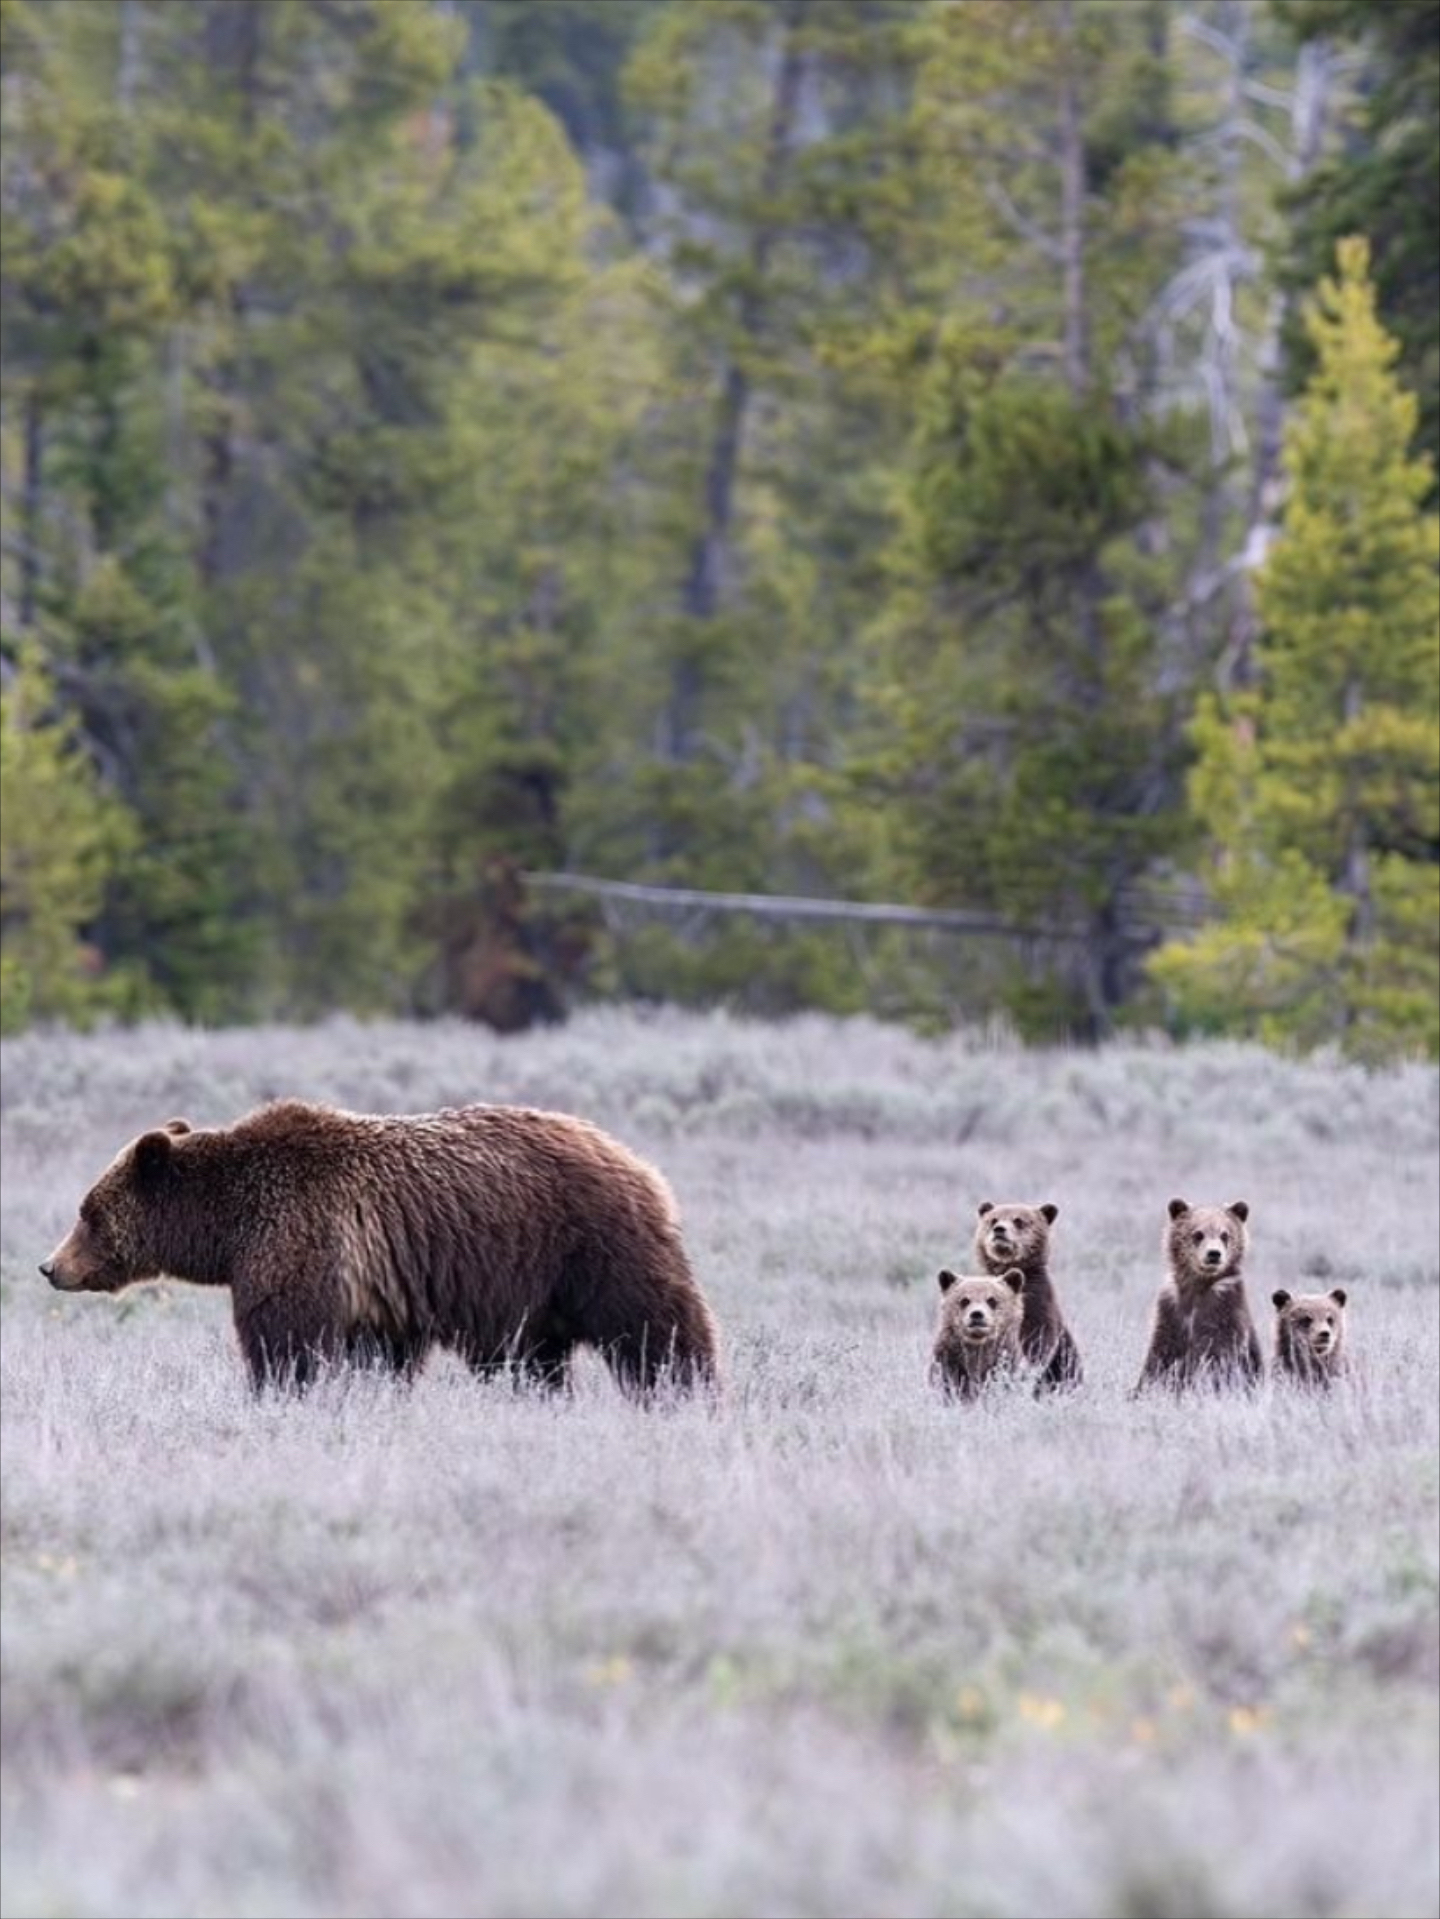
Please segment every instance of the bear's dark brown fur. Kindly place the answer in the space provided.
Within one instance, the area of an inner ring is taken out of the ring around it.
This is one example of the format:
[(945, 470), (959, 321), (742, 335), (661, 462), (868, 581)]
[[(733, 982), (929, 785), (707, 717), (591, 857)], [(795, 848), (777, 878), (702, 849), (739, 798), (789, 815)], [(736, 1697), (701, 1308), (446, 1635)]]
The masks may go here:
[(1048, 1203), (1038, 1207), (981, 1202), (974, 1246), (985, 1273), (995, 1276), (1015, 1267), (1024, 1274), (1022, 1344), (1024, 1358), (1037, 1369), (1036, 1392), (1080, 1386), (1084, 1375), (1078, 1348), (1062, 1315), (1048, 1264), (1050, 1228), (1058, 1214), (1058, 1207)]
[(932, 1378), (951, 1396), (968, 1399), (976, 1396), (990, 1383), (1015, 1374), (1022, 1362), (1023, 1292), (1027, 1282), (1022, 1270), (1014, 1267), (1003, 1274), (961, 1277), (943, 1269), (938, 1276), (942, 1299), (932, 1358)]
[(666, 1375), (684, 1386), (715, 1378), (717, 1326), (685, 1256), (672, 1195), (659, 1174), (593, 1125), (558, 1113), (479, 1105), (419, 1116), (368, 1116), (287, 1099), (224, 1128), (192, 1130), (181, 1121), (145, 1134), (124, 1149), (83, 1200), (75, 1228), (41, 1269), (58, 1289), (108, 1292), (159, 1275), (230, 1287), (237, 1333), (254, 1381), (307, 1380), (319, 1359), (362, 1359), (409, 1373), (435, 1344), (451, 1347), (479, 1371), (515, 1364), (538, 1381), (563, 1384), (576, 1345), (598, 1347), (624, 1387), (644, 1392)]
[(1346, 1290), (1338, 1287), (1323, 1295), (1294, 1295), (1283, 1289), (1274, 1292), (1271, 1299), (1276, 1311), (1274, 1367), (1276, 1375), (1306, 1386), (1327, 1389), (1346, 1372)]
[(1148, 1353), (1136, 1391), (1157, 1383), (1168, 1386), (1253, 1384), (1263, 1376), (1264, 1362), (1246, 1298), (1241, 1268), (1248, 1245), (1248, 1205), (1240, 1200), (1225, 1208), (1194, 1208), (1182, 1199), (1171, 1199), (1165, 1241), (1170, 1273), (1157, 1298)]

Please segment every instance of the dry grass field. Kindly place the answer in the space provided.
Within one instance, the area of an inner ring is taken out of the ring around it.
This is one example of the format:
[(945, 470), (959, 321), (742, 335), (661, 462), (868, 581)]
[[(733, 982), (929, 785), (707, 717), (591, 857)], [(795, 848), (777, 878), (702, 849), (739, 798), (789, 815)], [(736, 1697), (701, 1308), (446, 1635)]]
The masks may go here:
[[(1025, 1053), (975, 1037), (929, 1043), (879, 1026), (596, 1013), (517, 1042), (447, 1025), (25, 1037), (3, 1051), (3, 1909), (12, 1917), (220, 1915), (998, 1915), (1184, 1919), (1435, 1914), (1437, 1870), (1437, 1079), (1424, 1067), (1377, 1075), (1235, 1047)], [(546, 1105), (591, 1116), (663, 1166), (681, 1200), (694, 1259), (726, 1327), (730, 1384), (724, 1405), (632, 1408), (591, 1363), (570, 1402), (533, 1397), (437, 1360), (411, 1391), (366, 1375), (328, 1382), (302, 1402), (248, 1396), (222, 1296), (162, 1284), (113, 1300), (53, 1295), (34, 1270), (122, 1140), (176, 1112), (215, 1124), (281, 1092), (394, 1111), (479, 1099)], [(1169, 1195), (1252, 1203), (1251, 1299), (1268, 1338), (1270, 1290), (1310, 1276), (1348, 1285), (1361, 1377), (1337, 1396), (1131, 1403)], [(962, 1257), (982, 1197), (1056, 1201), (1055, 1272), (1090, 1378), (1072, 1402), (943, 1406), (925, 1382), (937, 1267)]]

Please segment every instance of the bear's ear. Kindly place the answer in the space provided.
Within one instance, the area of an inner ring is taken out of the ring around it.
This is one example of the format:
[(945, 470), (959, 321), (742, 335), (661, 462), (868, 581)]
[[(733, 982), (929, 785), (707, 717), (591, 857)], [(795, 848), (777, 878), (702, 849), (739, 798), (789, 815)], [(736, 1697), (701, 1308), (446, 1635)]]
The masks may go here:
[(988, 1200), (980, 1203), (977, 1210), (979, 1217), (983, 1218), (989, 1215), (994, 1209), (994, 1203)]
[(1051, 1203), (1045, 1203), (1039, 1209), (1047, 1224), (1051, 1224), (1058, 1216), (1059, 1207)]
[(1169, 1216), (1172, 1220), (1176, 1220), (1188, 1213), (1190, 1209), (1188, 1204), (1185, 1200), (1178, 1198), (1172, 1198), (1169, 1202), (1168, 1208)]
[(1329, 1298), (1342, 1308), (1346, 1307), (1348, 1300), (1348, 1295), (1346, 1289), (1337, 1287), (1331, 1290)]
[(1272, 1295), (1272, 1303), (1277, 1310), (1284, 1310), (1291, 1302), (1292, 1296), (1288, 1290), (1278, 1289)]
[(163, 1130), (168, 1134), (174, 1136), (182, 1136), (188, 1134), (193, 1130), (190, 1122), (184, 1118), (176, 1117), (167, 1121)]
[(957, 1276), (946, 1268), (938, 1273), (938, 1285), (942, 1294), (947, 1293), (957, 1282)]
[(1250, 1209), (1247, 1202), (1241, 1200), (1232, 1203), (1228, 1208), (1229, 1213), (1244, 1223), (1248, 1218)]
[(134, 1150), (134, 1164), (137, 1177), (142, 1185), (153, 1185), (163, 1177), (169, 1165), (173, 1149), (172, 1137), (167, 1131), (152, 1131), (138, 1138)]
[(1025, 1282), (1025, 1275), (1022, 1269), (1013, 1268), (1000, 1275), (1001, 1281), (1009, 1287), (1012, 1292), (1018, 1295), (1022, 1292)]

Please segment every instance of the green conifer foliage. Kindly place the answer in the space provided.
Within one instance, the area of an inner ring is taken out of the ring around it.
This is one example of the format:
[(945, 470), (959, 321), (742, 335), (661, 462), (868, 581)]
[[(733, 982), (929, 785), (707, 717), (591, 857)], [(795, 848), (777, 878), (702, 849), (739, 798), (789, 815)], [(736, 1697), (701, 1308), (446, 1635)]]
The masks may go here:
[(1323, 280), (1307, 321), (1317, 366), (1287, 433), (1285, 459), (1289, 491), (1283, 528), (1258, 579), (1264, 633), (1257, 690), (1226, 705), (1209, 698), (1197, 719), (1192, 804), (1214, 843), (1208, 879), (1219, 918), (1199, 938), (1162, 949), (1152, 967), (1186, 1024), (1303, 1045), (1335, 1040), (1362, 1057), (1440, 1048), (1440, 825), (1440, 526), (1423, 504), (1434, 481), (1430, 463), (1413, 452), (1418, 405), (1396, 378), (1397, 345), (1378, 322), (1366, 244), (1357, 238), (1340, 243), (1335, 277)]

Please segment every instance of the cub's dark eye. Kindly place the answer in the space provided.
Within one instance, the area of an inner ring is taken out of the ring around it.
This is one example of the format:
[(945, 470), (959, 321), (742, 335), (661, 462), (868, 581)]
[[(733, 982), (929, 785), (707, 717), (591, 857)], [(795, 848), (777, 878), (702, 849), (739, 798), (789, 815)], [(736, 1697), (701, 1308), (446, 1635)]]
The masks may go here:
[(1229, 1236), (1228, 1232), (1222, 1230), (1219, 1236), (1222, 1244), (1228, 1247), (1229, 1243)]
[(1197, 1247), (1203, 1244), (1205, 1235), (1201, 1231), (1197, 1231), (1192, 1234), (1192, 1243)]
[(998, 1308), (998, 1299), (994, 1296), (989, 1296), (986, 1303), (992, 1310)]
[(1296, 1323), (1302, 1328), (1309, 1328), (1312, 1323), (1311, 1316), (1307, 1315), (1299, 1315)]
[(1018, 1216), (1013, 1220), (1012, 1225), (1015, 1230), (1023, 1230), (1025, 1226), (1025, 1222), (1022, 1217)]

